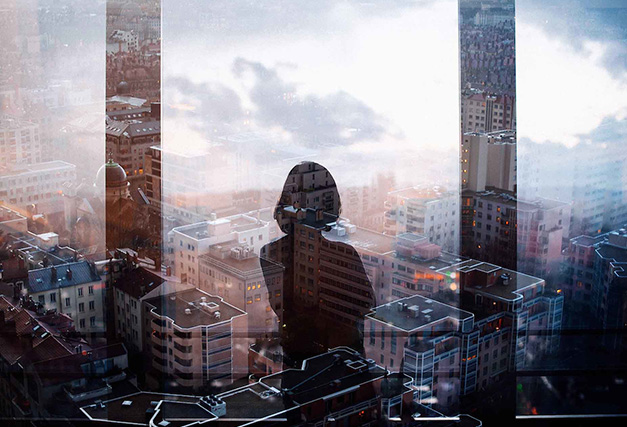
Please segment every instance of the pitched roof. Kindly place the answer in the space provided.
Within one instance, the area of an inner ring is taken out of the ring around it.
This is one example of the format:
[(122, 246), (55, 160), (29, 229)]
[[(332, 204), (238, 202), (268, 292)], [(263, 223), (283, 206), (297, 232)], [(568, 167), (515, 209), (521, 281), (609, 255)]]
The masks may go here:
[[(28, 288), (31, 293), (35, 293), (93, 282), (100, 281), (101, 279), (97, 272), (91, 266), (87, 261), (80, 261), (78, 262), (63, 264), (35, 270), (30, 270), (28, 276)], [(52, 283), (52, 270), (56, 268), (57, 281)], [(71, 279), (68, 279), (67, 269), (71, 269)]]

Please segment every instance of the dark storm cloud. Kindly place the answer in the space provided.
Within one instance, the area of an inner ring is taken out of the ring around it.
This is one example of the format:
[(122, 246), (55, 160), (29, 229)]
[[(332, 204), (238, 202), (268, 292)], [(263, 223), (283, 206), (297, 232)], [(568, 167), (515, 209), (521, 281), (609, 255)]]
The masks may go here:
[(249, 95), (256, 108), (252, 117), (259, 126), (280, 126), (289, 131), (301, 142), (317, 144), (343, 144), (378, 138), (386, 132), (386, 121), (374, 112), (369, 106), (346, 92), (342, 91), (323, 96), (309, 95), (301, 97), (297, 95), (297, 86), (280, 78), (276, 70), (258, 63), (239, 58), (234, 61), (233, 72), (238, 78), (249, 72), (254, 76), (254, 82)]

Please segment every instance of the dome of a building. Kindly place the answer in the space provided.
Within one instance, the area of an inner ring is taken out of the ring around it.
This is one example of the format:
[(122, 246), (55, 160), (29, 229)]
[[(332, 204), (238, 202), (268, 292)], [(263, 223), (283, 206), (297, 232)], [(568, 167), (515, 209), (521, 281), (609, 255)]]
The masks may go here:
[(96, 181), (96, 185), (100, 185), (104, 181), (106, 188), (115, 187), (123, 187), (128, 185), (127, 177), (126, 173), (122, 167), (117, 163), (110, 158), (105, 165), (100, 168), (97, 174)]
[(116, 91), (117, 95), (128, 95), (130, 92), (130, 84), (125, 81), (121, 81), (117, 86)]

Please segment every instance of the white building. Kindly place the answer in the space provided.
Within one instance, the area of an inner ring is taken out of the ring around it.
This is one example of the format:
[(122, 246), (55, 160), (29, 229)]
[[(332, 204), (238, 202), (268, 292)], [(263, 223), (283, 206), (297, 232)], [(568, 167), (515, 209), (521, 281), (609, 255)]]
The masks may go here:
[(124, 52), (133, 51), (137, 51), (139, 48), (139, 40), (137, 35), (134, 31), (114, 30), (107, 40), (107, 52), (110, 53)]
[(76, 181), (76, 166), (63, 161), (53, 161), (17, 167), (6, 173), (0, 175), (0, 202), (19, 209), (32, 204), (48, 204), (57, 200), (61, 200), (63, 189), (70, 185), (74, 185)]
[(14, 118), (3, 113), (0, 117), (0, 168), (5, 167), (12, 167), (16, 165), (21, 165), (42, 162), (42, 149), (40, 141), (39, 128), (37, 124), (21, 119)]
[(195, 285), (199, 283), (199, 262), (198, 257), (208, 252), (211, 246), (220, 244), (233, 243), (247, 246), (253, 253), (258, 255), (262, 247), (270, 242), (271, 238), (276, 237), (276, 225), (262, 219), (260, 212), (251, 212), (218, 219), (214, 216), (211, 220), (189, 225), (174, 228), (169, 234), (169, 253), (173, 261), (173, 274), (180, 278), (181, 282), (187, 282)]
[(438, 187), (432, 188), (425, 188), (411, 187), (390, 192), (386, 204), (388, 210), (385, 215), (384, 229), (386, 234), (399, 234), (407, 232), (426, 236), (430, 242), (437, 245), (450, 252), (458, 253), (460, 236), (459, 229), (459, 193), (452, 191), (447, 191)]

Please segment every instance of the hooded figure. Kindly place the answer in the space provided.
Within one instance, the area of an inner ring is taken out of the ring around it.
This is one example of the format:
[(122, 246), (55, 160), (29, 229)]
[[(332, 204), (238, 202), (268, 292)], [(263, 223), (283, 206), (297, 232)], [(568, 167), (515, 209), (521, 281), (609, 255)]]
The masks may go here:
[(339, 219), (341, 204), (335, 181), (326, 168), (314, 162), (303, 162), (294, 167), (289, 173), (273, 216), (285, 235), (263, 247), (261, 251), (261, 264), (267, 284), (269, 277), (264, 268), (265, 259), (281, 264), (284, 268), (281, 309), (273, 308), (280, 320), (280, 337), (284, 355), (294, 362), (325, 352), (330, 348), (346, 346), (363, 353), (363, 324), (365, 316), (375, 304), (374, 293), (358, 253), (351, 245), (341, 242), (349, 236), (342, 232), (331, 232), (342, 228)]

